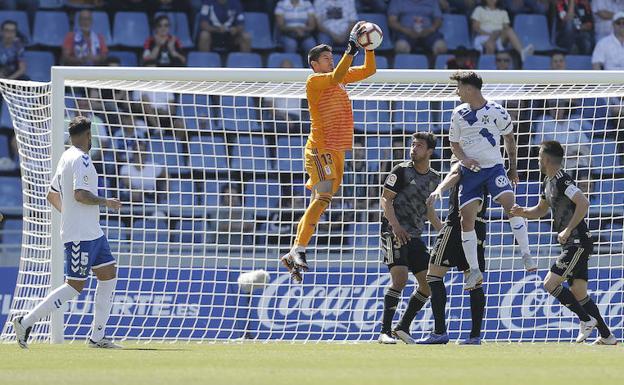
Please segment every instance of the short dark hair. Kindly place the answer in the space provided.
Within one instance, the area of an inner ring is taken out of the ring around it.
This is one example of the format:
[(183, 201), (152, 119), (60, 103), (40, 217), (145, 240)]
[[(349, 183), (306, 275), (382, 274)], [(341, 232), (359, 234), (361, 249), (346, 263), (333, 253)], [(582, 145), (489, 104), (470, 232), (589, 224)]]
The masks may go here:
[(157, 28), (161, 21), (165, 20), (169, 22), (170, 22), (170, 20), (168, 16), (164, 14), (163, 14), (156, 16), (153, 22), (152, 28)]
[(316, 46), (311, 49), (310, 50), (308, 54), (308, 63), (311, 68), (312, 68), (312, 61), (318, 61), (318, 60), (320, 56), (323, 52), (332, 52), (332, 47), (326, 44), (321, 44)]
[(472, 71), (458, 71), (449, 77), (452, 80), (454, 80), (464, 84), (468, 84), (473, 86), (480, 90), (481, 90), (483, 83), (482, 78), (476, 72)]
[(417, 132), (412, 135), (412, 139), (415, 140), (417, 139), (425, 141), (428, 149), (435, 149), (436, 145), (437, 138), (436, 137), (433, 133), (429, 132)]
[(78, 115), (71, 119), (68, 130), (71, 137), (81, 134), (86, 131), (91, 131), (91, 121), (87, 118), (83, 116)]
[(17, 22), (13, 20), (9, 19), (7, 19), (0, 25), (0, 29), (4, 29), (5, 26), (11, 24), (15, 26), (15, 27), (17, 31)]
[(554, 160), (561, 164), (564, 156), (564, 149), (560, 142), (553, 140), (543, 141), (540, 145), (540, 149), (541, 147), (543, 153), (549, 156)]

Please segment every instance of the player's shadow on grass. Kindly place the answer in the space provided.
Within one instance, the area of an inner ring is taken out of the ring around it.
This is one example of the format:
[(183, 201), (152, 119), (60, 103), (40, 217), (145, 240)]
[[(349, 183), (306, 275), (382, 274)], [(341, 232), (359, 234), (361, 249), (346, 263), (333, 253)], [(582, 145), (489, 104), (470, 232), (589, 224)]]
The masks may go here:
[(121, 350), (128, 351), (186, 351), (189, 349), (177, 348), (150, 348), (144, 347), (146, 348), (141, 347), (137, 347), (135, 348), (124, 348)]

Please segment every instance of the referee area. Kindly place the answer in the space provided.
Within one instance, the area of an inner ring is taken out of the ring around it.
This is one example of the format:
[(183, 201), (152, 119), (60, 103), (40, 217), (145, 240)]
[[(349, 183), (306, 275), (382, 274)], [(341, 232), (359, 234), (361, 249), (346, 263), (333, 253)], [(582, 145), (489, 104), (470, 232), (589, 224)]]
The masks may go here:
[(565, 385), (574, 384), (619, 385), (624, 383), (624, 346), (595, 346), (564, 343), (486, 343), (480, 346), (460, 346), (453, 344), (438, 346), (381, 345), (370, 343), (321, 343), (315, 344), (250, 342), (240, 343), (181, 343), (173, 344), (126, 342), (122, 343), (126, 349), (114, 350), (87, 349), (85, 345), (77, 343), (59, 345), (35, 344), (28, 350), (23, 350), (12, 344), (0, 344), (0, 384), (150, 384), (154, 385), (165, 384), (254, 384), (337, 384), (342, 385), (389, 384), (498, 384)]

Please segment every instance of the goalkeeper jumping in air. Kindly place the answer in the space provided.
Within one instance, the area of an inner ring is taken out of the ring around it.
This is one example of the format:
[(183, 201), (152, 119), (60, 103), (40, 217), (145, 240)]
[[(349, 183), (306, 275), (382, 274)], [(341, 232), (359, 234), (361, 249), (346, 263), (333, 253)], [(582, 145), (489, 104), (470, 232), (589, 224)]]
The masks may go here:
[(302, 282), (301, 271), (308, 271), (305, 250), (314, 232), (317, 222), (330, 203), (334, 194), (338, 191), (343, 177), (345, 152), (352, 149), (354, 130), (353, 115), (350, 100), (345, 88), (346, 84), (361, 81), (376, 73), (375, 55), (373, 50), (367, 50), (363, 66), (351, 67), (353, 59), (359, 49), (357, 38), (362, 33), (364, 22), (360, 21), (351, 30), (346, 51), (335, 69), (331, 46), (321, 44), (311, 49), (308, 54), (308, 62), (314, 73), (307, 78), (306, 91), (311, 119), (311, 131), (305, 149), (305, 167), (309, 177), (306, 187), (312, 191), (310, 203), (298, 224), (296, 237), (292, 248), (287, 254), (281, 257), (282, 264), (287, 267), (294, 281)]

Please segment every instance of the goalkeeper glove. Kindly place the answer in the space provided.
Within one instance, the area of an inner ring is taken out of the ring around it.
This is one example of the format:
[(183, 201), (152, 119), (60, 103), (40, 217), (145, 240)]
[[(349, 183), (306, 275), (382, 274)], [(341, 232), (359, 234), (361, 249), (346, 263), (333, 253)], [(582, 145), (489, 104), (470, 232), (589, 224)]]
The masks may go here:
[(346, 51), (346, 54), (354, 56), (357, 54), (360, 47), (357, 41), (358, 38), (361, 33), (361, 27), (364, 23), (362, 20), (354, 25), (349, 35), (349, 39)]

